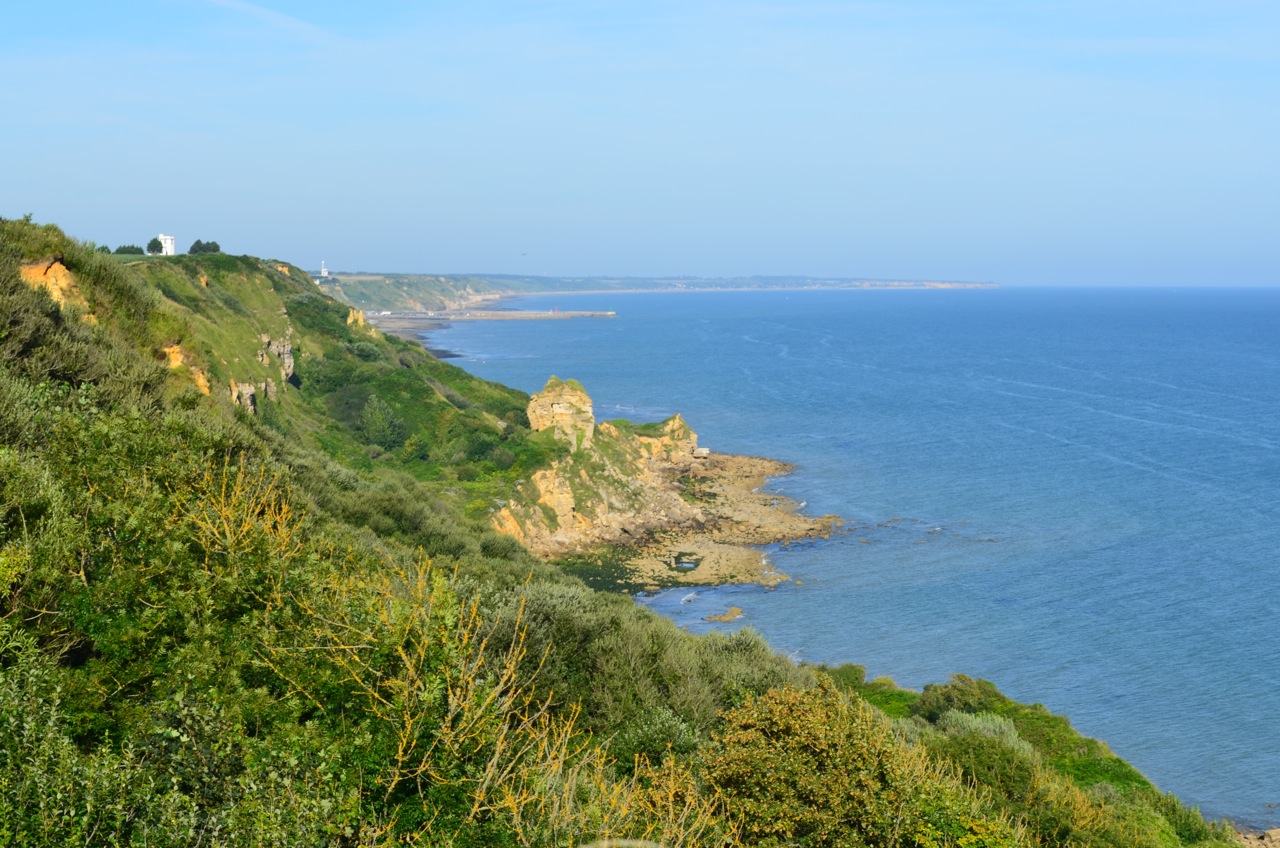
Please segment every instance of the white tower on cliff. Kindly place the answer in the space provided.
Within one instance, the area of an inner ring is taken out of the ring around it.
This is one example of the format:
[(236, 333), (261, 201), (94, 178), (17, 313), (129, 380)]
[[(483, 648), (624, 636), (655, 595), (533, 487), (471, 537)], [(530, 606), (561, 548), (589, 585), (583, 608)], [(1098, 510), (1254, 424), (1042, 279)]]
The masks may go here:
[(320, 277), (328, 277), (329, 273), (325, 264), (324, 260), (322, 260), (320, 272)]
[(161, 244), (161, 250), (160, 255), (165, 256), (171, 256), (175, 255), (175, 237), (160, 233), (157, 237)]

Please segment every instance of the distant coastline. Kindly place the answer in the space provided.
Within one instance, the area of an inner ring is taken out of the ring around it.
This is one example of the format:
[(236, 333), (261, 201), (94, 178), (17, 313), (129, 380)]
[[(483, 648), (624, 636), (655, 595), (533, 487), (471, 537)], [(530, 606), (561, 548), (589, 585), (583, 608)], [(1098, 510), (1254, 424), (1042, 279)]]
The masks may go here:
[(994, 282), (783, 276), (704, 277), (555, 277), (483, 274), (444, 275), (354, 272), (339, 272), (313, 275), (313, 280), (327, 293), (355, 308), (371, 311), (421, 312), (465, 309), (506, 297), (621, 293), (872, 290), (992, 289), (1000, 286)]
[(511, 299), (529, 297), (608, 295), (778, 292), (963, 290), (1000, 288), (996, 283), (851, 281), (847, 284), (784, 285), (755, 287), (677, 286), (666, 288), (595, 289), (491, 292), (463, 294), (440, 309), (370, 309), (366, 314), (367, 321), (386, 333), (424, 344), (427, 350), (439, 359), (460, 358), (456, 351), (428, 346), (423, 339), (430, 333), (445, 329), (454, 321), (494, 321), (561, 320), (617, 317), (614, 311), (561, 311), (502, 309), (499, 304)]

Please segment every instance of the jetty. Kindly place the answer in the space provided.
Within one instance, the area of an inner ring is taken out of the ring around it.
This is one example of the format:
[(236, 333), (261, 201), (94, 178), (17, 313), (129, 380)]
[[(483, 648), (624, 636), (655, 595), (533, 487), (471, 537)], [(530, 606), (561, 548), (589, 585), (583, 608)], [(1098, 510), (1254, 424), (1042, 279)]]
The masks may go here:
[(577, 318), (609, 318), (616, 317), (616, 311), (543, 311), (515, 310), (458, 309), (454, 310), (420, 311), (372, 311), (365, 314), (371, 322), (406, 320), (404, 321), (466, 321), (489, 320), (551, 320)]

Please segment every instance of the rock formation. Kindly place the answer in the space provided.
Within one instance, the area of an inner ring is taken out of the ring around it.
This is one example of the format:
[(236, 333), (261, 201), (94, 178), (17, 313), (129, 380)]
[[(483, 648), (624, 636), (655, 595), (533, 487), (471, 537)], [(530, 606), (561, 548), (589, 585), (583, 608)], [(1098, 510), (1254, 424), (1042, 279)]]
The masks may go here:
[(251, 383), (238, 383), (233, 377), (229, 382), (230, 399), (234, 405), (244, 408), (250, 414), (256, 414), (257, 406), (257, 390), (255, 385)]
[(572, 451), (590, 447), (594, 438), (595, 423), (591, 399), (580, 384), (575, 381), (562, 381), (553, 376), (541, 392), (532, 396), (527, 412), (531, 427), (535, 432), (554, 428), (557, 439), (571, 446)]
[(263, 365), (269, 364), (269, 355), (274, 355), (280, 361), (282, 382), (290, 383), (294, 377), (295, 369), (295, 362), (292, 343), (292, 327), (286, 329), (285, 338), (278, 340), (273, 340), (267, 333), (259, 336), (264, 346), (258, 353), (258, 361)]
[(635, 425), (625, 422), (595, 422), (590, 398), (579, 384), (554, 378), (529, 402), (528, 417), (534, 430), (549, 431), (572, 452), (517, 486), (518, 496), (494, 509), (491, 523), (497, 531), (514, 537), (541, 556), (554, 557), (587, 551), (598, 545), (622, 545), (631, 551), (626, 566), (638, 584), (752, 582), (772, 586), (788, 578), (774, 569), (758, 546), (829, 534), (839, 521), (833, 516), (814, 518), (798, 514), (797, 505), (778, 495), (761, 491), (768, 478), (789, 472), (791, 466), (772, 460), (711, 453), (698, 447), (696, 434), (678, 414), (659, 424)]
[(570, 447), (572, 454), (549, 469), (540, 470), (520, 486), (524, 502), (507, 504), (492, 518), (495, 528), (522, 541), (538, 553), (553, 555), (583, 549), (594, 544), (633, 540), (657, 530), (700, 525), (707, 519), (701, 509), (682, 498), (676, 480), (695, 462), (691, 454), (696, 445), (696, 435), (678, 415), (663, 423), (654, 434), (642, 435), (607, 422), (596, 425), (590, 398), (579, 383), (552, 378), (542, 392), (531, 397), (527, 412), (534, 431), (551, 430), (557, 440)]
[(198, 389), (205, 395), (210, 395), (210, 386), (206, 375), (203, 370), (189, 363), (187, 355), (179, 343), (175, 343), (162, 348), (162, 352), (165, 354), (167, 366), (171, 369), (177, 369), (186, 366)]
[(24, 282), (34, 287), (45, 289), (53, 300), (61, 307), (73, 307), (83, 310), (83, 319), (91, 323), (96, 323), (96, 318), (89, 311), (89, 305), (74, 276), (63, 263), (61, 257), (57, 256), (38, 262), (20, 266), (20, 275)]

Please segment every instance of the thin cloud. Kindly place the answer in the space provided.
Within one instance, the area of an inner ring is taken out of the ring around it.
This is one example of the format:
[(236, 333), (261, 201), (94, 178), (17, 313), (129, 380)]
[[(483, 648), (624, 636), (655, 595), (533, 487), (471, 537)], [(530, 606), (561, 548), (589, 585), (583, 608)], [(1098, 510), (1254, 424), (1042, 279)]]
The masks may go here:
[(328, 31), (302, 20), (244, 0), (205, 0), (206, 3), (236, 12), (256, 19), (273, 27), (290, 33), (306, 41), (331, 43), (339, 39)]

